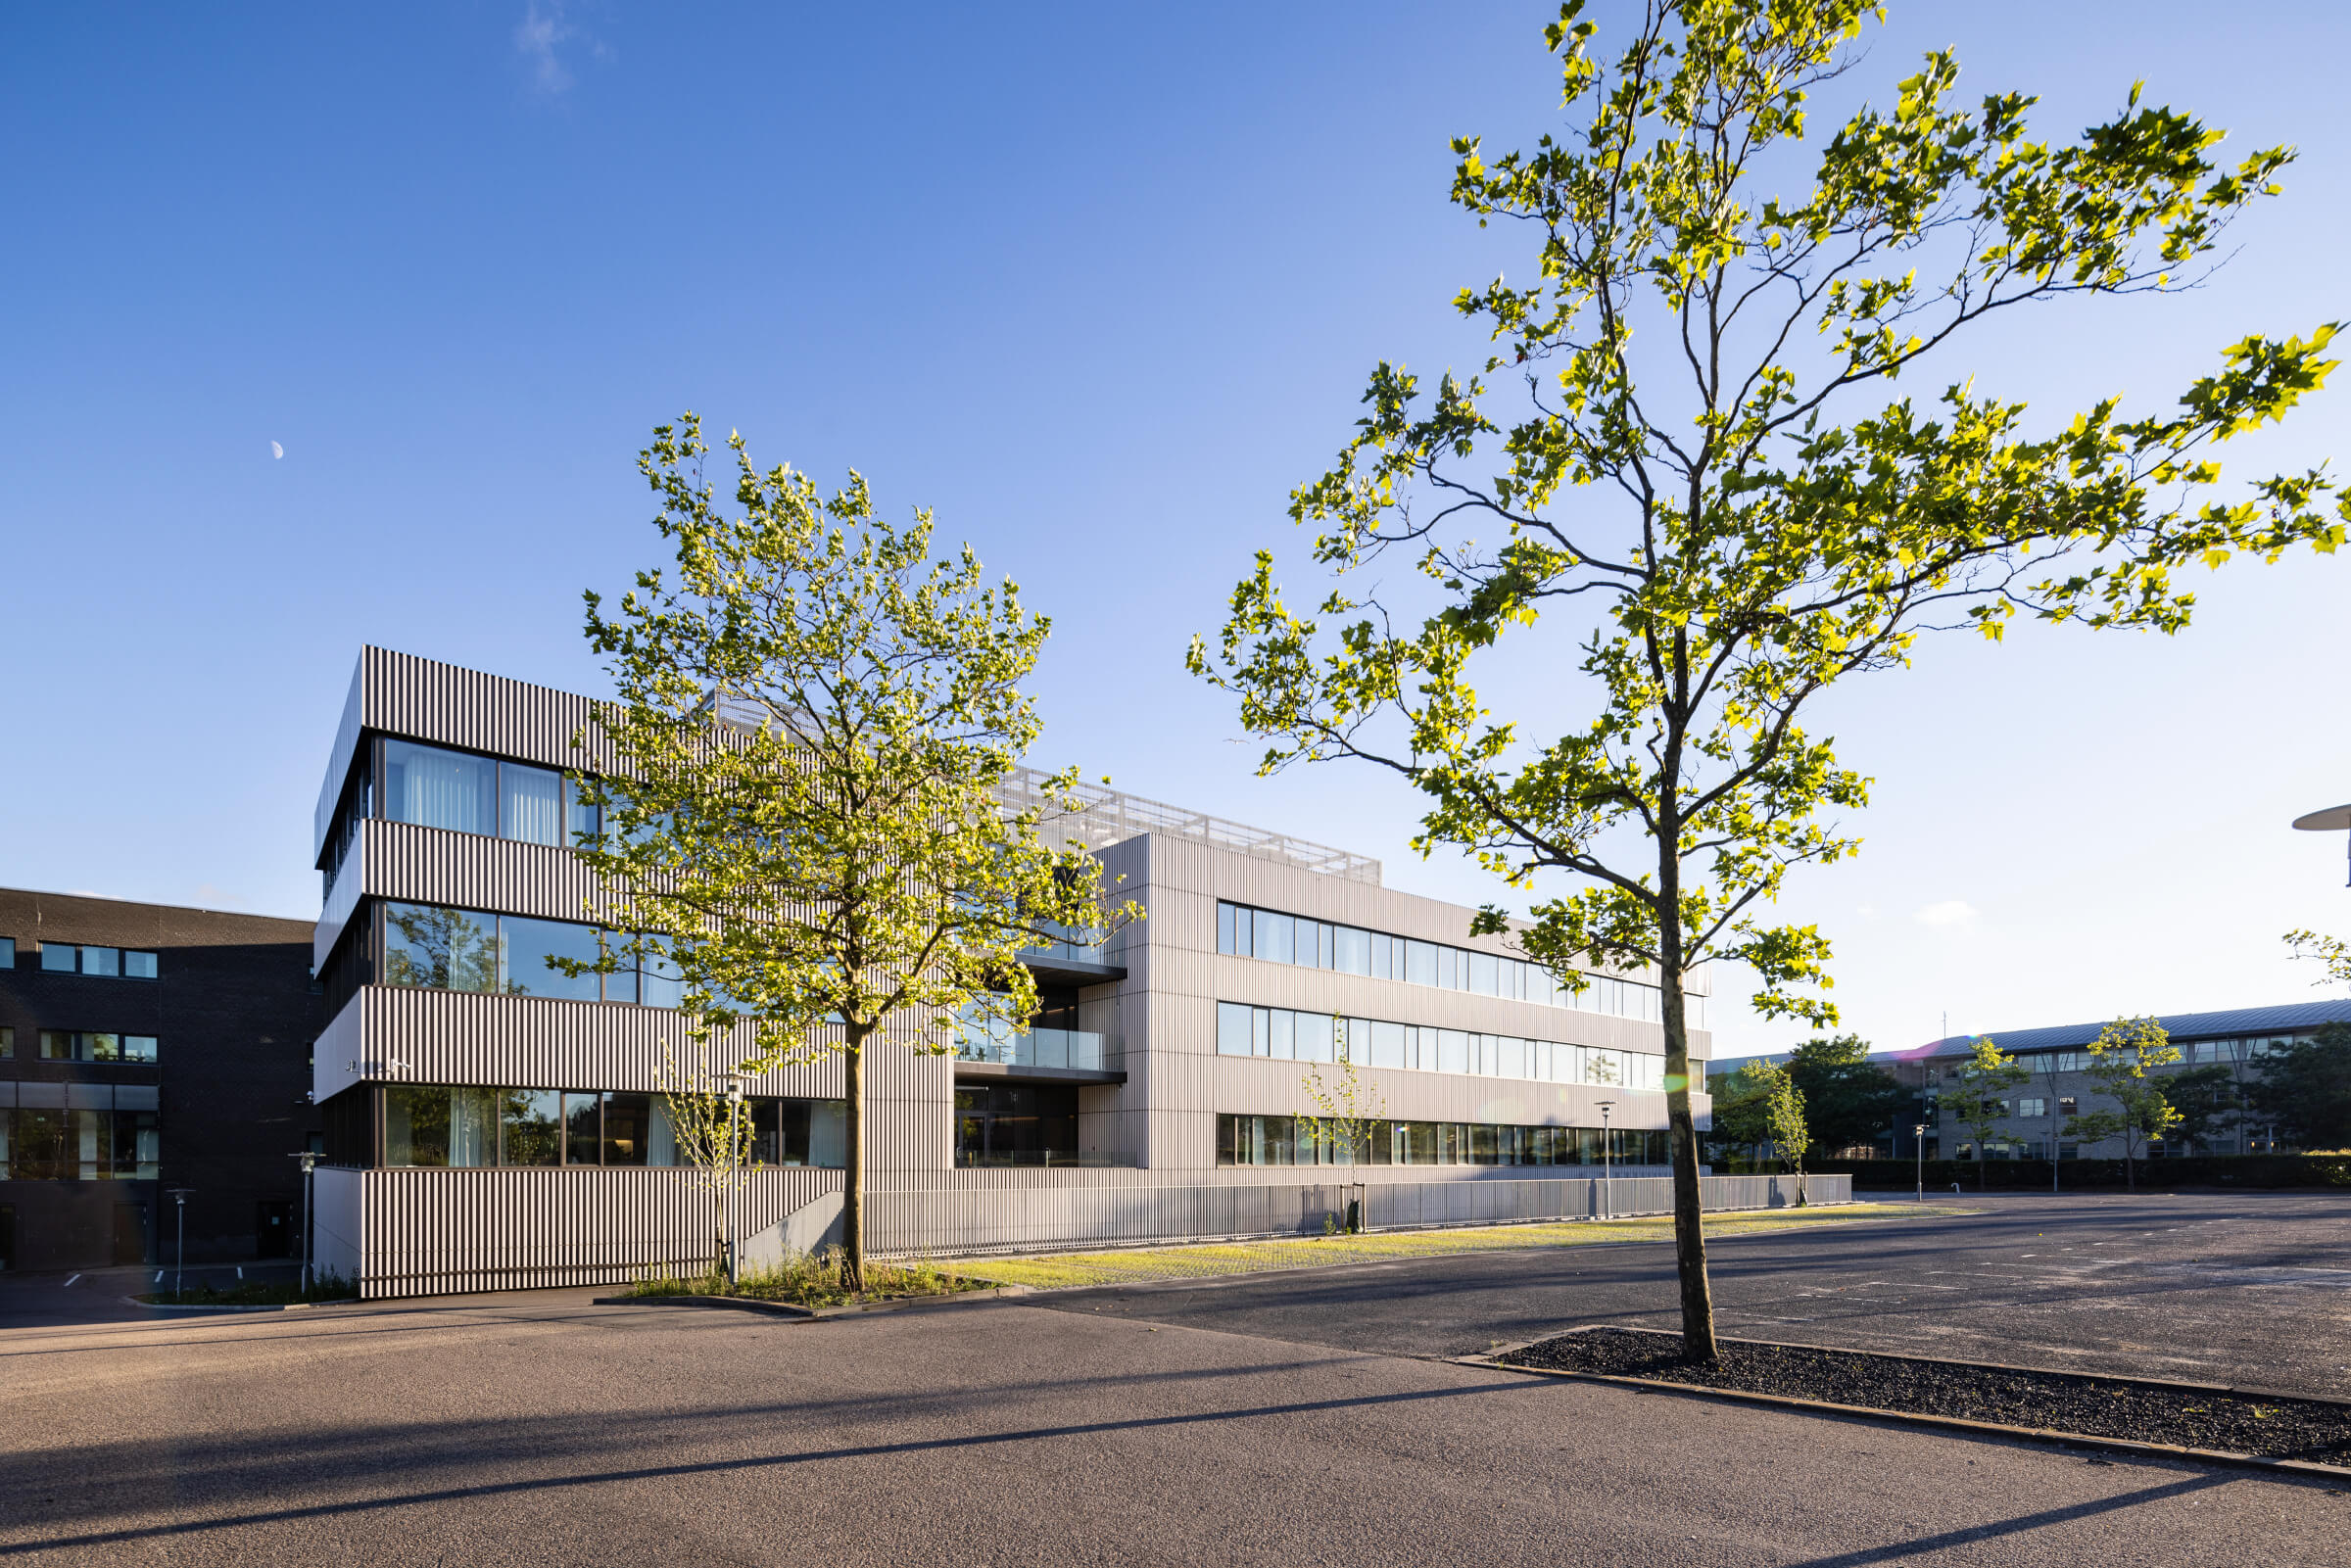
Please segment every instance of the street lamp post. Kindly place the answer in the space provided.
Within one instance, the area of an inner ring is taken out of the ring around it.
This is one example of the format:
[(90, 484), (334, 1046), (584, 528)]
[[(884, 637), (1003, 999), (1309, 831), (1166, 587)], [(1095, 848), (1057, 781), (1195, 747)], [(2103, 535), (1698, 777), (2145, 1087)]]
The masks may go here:
[(301, 1289), (306, 1300), (312, 1285), (312, 1218), (315, 1164), (319, 1157), (316, 1153), (307, 1150), (292, 1156), (300, 1161), (303, 1186), (301, 1272)]
[(176, 1211), (176, 1256), (174, 1271), (174, 1297), (184, 1299), (184, 1276), (185, 1198), (193, 1189), (178, 1187), (167, 1189), (168, 1194), (174, 1198)]
[(1916, 1123), (1914, 1127), (1914, 1149), (1917, 1186), (1916, 1201), (1923, 1204), (1923, 1158), (1924, 1136), (1928, 1129), (1926, 1123)]
[(1613, 1219), (1612, 1190), (1612, 1139), (1609, 1129), (1614, 1101), (1604, 1100), (1598, 1103), (1604, 1125), (1603, 1151), (1604, 1157), (1604, 1218)]

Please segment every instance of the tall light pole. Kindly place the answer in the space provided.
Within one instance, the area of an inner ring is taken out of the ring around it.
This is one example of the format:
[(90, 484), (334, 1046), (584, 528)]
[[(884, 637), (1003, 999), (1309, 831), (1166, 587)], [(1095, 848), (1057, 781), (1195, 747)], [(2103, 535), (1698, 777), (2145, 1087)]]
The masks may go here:
[(293, 1155), (301, 1164), (303, 1186), (301, 1272), (301, 1289), (303, 1297), (307, 1300), (312, 1282), (312, 1214), (315, 1165), (319, 1157), (316, 1153), (307, 1150)]
[(174, 1272), (174, 1296), (184, 1300), (184, 1225), (186, 1197), (193, 1189), (177, 1187), (167, 1189), (168, 1194), (174, 1198), (176, 1210), (177, 1251)]
[(1603, 1118), (1604, 1189), (1604, 1218), (1613, 1219), (1612, 1192), (1612, 1139), (1609, 1129), (1614, 1101), (1603, 1099), (1598, 1106)]
[(1914, 1149), (1917, 1186), (1916, 1201), (1923, 1204), (1923, 1158), (1924, 1136), (1928, 1129), (1926, 1123), (1921, 1122), (1914, 1125)]

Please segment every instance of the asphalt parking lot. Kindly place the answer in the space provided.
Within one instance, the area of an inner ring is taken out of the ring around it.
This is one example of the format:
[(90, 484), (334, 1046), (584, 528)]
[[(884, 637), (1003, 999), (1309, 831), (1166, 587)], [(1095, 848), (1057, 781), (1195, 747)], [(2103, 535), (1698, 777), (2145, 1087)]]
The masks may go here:
[[(1938, 1196), (1984, 1212), (1909, 1224), (1861, 1223), (1741, 1237), (1714, 1246), (1710, 1261), (1720, 1333), (1740, 1337), (2351, 1397), (2351, 1195), (1977, 1196)], [(1563, 1322), (1678, 1328), (1670, 1249), (1654, 1244), (1508, 1254), (1059, 1293), (1047, 1299), (1060, 1310), (1113, 1313), (1304, 1343), (1411, 1354), (1461, 1355), (1557, 1331)]]
[[(1505, 1374), (1431, 1358), (1427, 1350), (1590, 1320), (1637, 1321), (1664, 1305), (1655, 1263), (1629, 1247), (1263, 1276), (1215, 1286), (1098, 1292), (804, 1325), (717, 1310), (591, 1305), (589, 1292), (547, 1292), (228, 1318), (101, 1321), (59, 1306), (60, 1281), (10, 1281), (0, 1307), (0, 1559), (68, 1563), (558, 1563), (635, 1560), (708, 1563), (1537, 1562), (1559, 1564), (2191, 1563), (2247, 1558), (2312, 1564), (2351, 1561), (2351, 1490), (2181, 1464), (2142, 1462)], [(1751, 1330), (1772, 1311), (1815, 1339), (1914, 1331), (1908, 1287), (1870, 1296), (1852, 1286), (1989, 1271), (2056, 1223), (2074, 1253), (2132, 1240), (2128, 1260), (2071, 1263), (2113, 1304), (2081, 1320), (2237, 1311), (2341, 1350), (2343, 1295), (2325, 1285), (2279, 1283), (2275, 1271), (2340, 1266), (2347, 1203), (2251, 1199), (2231, 1222), (2217, 1201), (2089, 1202), (2068, 1222), (2007, 1203), (1988, 1216), (1758, 1238), (1720, 1249), (1726, 1323)], [(1977, 1344), (2007, 1310), (2053, 1332), (2068, 1320), (2055, 1303), (2009, 1294), (2009, 1307), (1942, 1308), (1958, 1342)], [(2104, 1354), (2135, 1357), (2163, 1339), (2110, 1329)], [(1559, 1268), (1563, 1280), (1509, 1279), (1511, 1260)]]

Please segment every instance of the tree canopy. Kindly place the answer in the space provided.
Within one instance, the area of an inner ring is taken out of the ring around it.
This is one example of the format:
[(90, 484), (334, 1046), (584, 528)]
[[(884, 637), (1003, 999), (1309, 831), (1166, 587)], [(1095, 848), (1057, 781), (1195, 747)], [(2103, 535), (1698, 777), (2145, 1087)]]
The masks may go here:
[[(1905, 664), (1923, 632), (1960, 627), (1996, 639), (2015, 617), (2176, 633), (2194, 609), (2180, 568), (2340, 543), (2343, 513), (2324, 468), (2256, 476), (2225, 492), (2216, 448), (2283, 416), (2327, 376), (2333, 325), (2227, 344), (2174, 401), (2042, 412), (1978, 384), (1955, 355), (1980, 323), (2039, 304), (2181, 290), (2204, 278), (2233, 218), (2277, 188), (2288, 148), (2217, 161), (2222, 132), (2131, 87), (2116, 114), (2069, 141), (2038, 137), (2022, 93), (1962, 100), (1947, 50), (1820, 131), (1810, 104), (1856, 62), (1848, 50), (1876, 7), (1859, 0), (1649, 0), (1609, 60), (1573, 0), (1545, 36), (1559, 62), (1567, 125), (1528, 150), (1491, 154), (1475, 136), (1455, 141), (1454, 203), (1523, 239), (1518, 274), (1462, 290), (1454, 305), (1493, 339), (1482, 373), (1424, 378), (1393, 361), (1371, 371), (1357, 428), (1331, 467), (1290, 497), (1326, 585), (1294, 601), (1261, 550), (1217, 637), (1193, 641), (1192, 670), (1233, 693), (1267, 771), (1343, 757), (1388, 772), (1426, 796), (1416, 847), (1465, 851), (1528, 903), (1516, 942), (1572, 986), (1594, 962), (1654, 973), (1663, 986), (1685, 1354), (1712, 1357), (1681, 985), (1691, 966), (1716, 957), (1751, 966), (1761, 1013), (1832, 1024), (1826, 935), (1776, 909), (1793, 869), (1842, 860), (1858, 842), (1836, 816), (1866, 803), (1868, 781), (1801, 721), (1807, 704), (1844, 678)], [(1537, 671), (1539, 698), (1498, 709), (1488, 674)], [(1479, 928), (1513, 928), (1499, 902)]]

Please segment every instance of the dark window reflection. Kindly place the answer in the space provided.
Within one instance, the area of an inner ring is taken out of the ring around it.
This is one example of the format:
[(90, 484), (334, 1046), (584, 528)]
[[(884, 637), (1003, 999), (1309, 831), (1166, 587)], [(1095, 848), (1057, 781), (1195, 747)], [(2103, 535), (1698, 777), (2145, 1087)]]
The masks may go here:
[(965, 1085), (956, 1090), (957, 1163), (964, 1165), (1035, 1165), (1078, 1161), (1078, 1106), (1075, 1086), (1019, 1084)]
[(563, 1128), (560, 1092), (552, 1090), (505, 1090), (501, 1095), (502, 1163), (510, 1165), (549, 1166), (562, 1164)]

